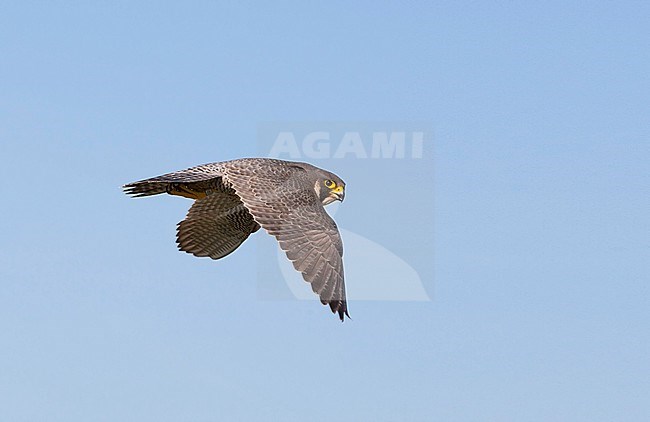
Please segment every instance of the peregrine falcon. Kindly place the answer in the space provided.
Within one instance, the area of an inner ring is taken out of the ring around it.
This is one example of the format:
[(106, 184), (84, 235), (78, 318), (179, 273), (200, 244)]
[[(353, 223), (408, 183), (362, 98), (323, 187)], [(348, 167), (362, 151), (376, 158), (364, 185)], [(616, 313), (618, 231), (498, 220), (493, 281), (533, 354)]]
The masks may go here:
[(199, 257), (222, 258), (231, 253), (261, 227), (276, 238), (289, 259), (319, 297), (322, 304), (327, 305), (343, 321), (345, 316), (349, 317), (346, 300), (342, 259), (343, 251), (342, 241), (336, 224), (323, 207), (335, 201), (344, 201), (345, 183), (335, 174), (306, 163), (264, 158), (245, 158), (202, 165), (123, 185), (124, 192), (137, 198), (165, 193), (186, 197), (195, 200), (184, 219), (177, 226), (177, 242), (179, 249)]

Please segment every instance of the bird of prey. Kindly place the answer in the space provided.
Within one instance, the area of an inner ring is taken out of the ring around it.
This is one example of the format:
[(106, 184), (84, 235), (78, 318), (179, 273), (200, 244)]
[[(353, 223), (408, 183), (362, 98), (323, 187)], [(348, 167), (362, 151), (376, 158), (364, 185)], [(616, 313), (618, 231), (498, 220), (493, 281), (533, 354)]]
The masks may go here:
[(195, 200), (184, 219), (177, 226), (177, 242), (179, 249), (199, 257), (222, 258), (231, 253), (261, 227), (276, 238), (289, 259), (319, 297), (322, 304), (327, 305), (343, 321), (348, 314), (344, 281), (342, 241), (336, 224), (323, 207), (335, 201), (344, 201), (345, 183), (335, 174), (306, 163), (264, 158), (244, 158), (201, 165), (124, 185), (124, 192), (137, 198), (165, 193)]

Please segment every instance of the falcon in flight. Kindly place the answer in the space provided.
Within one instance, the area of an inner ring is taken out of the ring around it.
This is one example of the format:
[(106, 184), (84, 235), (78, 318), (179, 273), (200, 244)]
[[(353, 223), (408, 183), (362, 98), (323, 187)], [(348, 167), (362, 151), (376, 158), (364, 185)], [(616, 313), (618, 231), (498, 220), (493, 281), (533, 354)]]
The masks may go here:
[(263, 158), (246, 158), (202, 165), (123, 185), (126, 194), (141, 197), (165, 193), (195, 200), (184, 219), (177, 226), (177, 242), (179, 249), (199, 257), (222, 258), (231, 253), (261, 227), (276, 238), (289, 259), (319, 297), (322, 304), (327, 305), (343, 322), (345, 315), (349, 318), (346, 299), (342, 258), (343, 252), (342, 241), (335, 222), (323, 208), (334, 201), (344, 201), (345, 183), (335, 174), (306, 163)]

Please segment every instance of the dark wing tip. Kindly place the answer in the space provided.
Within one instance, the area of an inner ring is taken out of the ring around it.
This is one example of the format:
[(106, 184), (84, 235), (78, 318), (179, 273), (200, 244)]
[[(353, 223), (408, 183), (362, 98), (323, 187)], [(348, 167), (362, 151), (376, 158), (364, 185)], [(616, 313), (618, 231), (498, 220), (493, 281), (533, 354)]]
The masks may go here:
[(331, 309), (333, 313), (338, 314), (339, 318), (342, 322), (344, 322), (346, 315), (348, 319), (351, 319), (347, 309), (347, 302), (345, 301), (332, 301), (328, 303), (326, 302), (323, 304), (329, 304), (330, 308)]

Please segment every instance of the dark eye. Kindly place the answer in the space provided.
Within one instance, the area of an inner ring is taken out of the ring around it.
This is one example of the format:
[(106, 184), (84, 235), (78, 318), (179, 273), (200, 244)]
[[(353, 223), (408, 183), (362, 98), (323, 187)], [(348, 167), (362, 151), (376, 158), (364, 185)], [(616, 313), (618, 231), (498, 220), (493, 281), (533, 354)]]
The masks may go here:
[(331, 180), (328, 179), (324, 181), (324, 185), (328, 188), (332, 188), (337, 184)]

